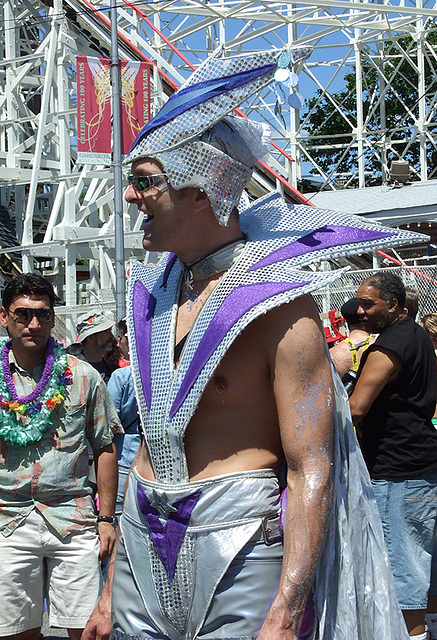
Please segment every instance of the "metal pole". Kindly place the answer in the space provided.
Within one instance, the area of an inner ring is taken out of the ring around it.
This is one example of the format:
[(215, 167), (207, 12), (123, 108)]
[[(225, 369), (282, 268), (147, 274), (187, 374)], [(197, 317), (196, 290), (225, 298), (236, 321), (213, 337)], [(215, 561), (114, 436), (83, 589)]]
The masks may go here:
[(123, 201), (122, 176), (121, 131), (121, 90), (120, 73), (118, 53), (117, 20), (116, 0), (110, 0), (111, 42), (111, 69), (112, 91), (113, 135), (113, 163), (114, 189), (115, 245), (116, 304), (116, 316), (118, 321), (125, 316), (125, 281), (124, 248)]

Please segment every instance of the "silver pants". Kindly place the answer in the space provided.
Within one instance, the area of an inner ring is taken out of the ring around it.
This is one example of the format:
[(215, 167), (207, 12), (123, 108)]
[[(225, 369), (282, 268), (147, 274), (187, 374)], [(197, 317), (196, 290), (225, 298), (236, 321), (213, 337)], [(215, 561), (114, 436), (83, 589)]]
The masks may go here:
[[(226, 639), (251, 640), (257, 636), (277, 591), (282, 565), (282, 540), (266, 546), (262, 524), (263, 518), (277, 515), (279, 508), (279, 487), (276, 475), (272, 470), (232, 474), (209, 480), (171, 488), (145, 481), (135, 473), (131, 475), (121, 522), (122, 536), (118, 547), (114, 573), (113, 596), (113, 639), (135, 638), (159, 640)], [(173, 583), (167, 581), (154, 554), (148, 530), (135, 499), (138, 482), (149, 495), (156, 495), (157, 488), (166, 492), (170, 505), (183, 494), (201, 488), (202, 495), (192, 513), (184, 541), (189, 540), (188, 548), (182, 547), (178, 558), (182, 571), (176, 571)], [(179, 582), (185, 588), (185, 594), (175, 590)]]

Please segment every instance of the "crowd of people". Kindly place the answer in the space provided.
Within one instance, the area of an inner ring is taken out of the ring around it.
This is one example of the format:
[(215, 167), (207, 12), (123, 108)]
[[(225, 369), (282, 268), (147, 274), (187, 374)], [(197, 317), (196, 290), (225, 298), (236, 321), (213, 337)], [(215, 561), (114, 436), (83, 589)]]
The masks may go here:
[(423, 317), (423, 328), (415, 321), (417, 299), (395, 274), (382, 272), (365, 280), (340, 310), (349, 330), (329, 351), (317, 308), (309, 294), (337, 278), (334, 272), (315, 272), (301, 268), (319, 257), (372, 250), (376, 243), (405, 242), (414, 235), (342, 215), (326, 226), (326, 213), (310, 207), (289, 207), (279, 195), (265, 197), (246, 208), (240, 205), (242, 192), (266, 146), (263, 126), (229, 113), (309, 52), (299, 49), (224, 57), (221, 50), (206, 61), (141, 132), (128, 158), (132, 168), (125, 199), (144, 214), (144, 249), (164, 254), (157, 265), (131, 264), (126, 317), (115, 325), (113, 314), (97, 311), (78, 317), (76, 342), (65, 349), (50, 336), (55, 322), (53, 286), (41, 276), (26, 273), (9, 282), (3, 291), (0, 322), (9, 335), (1, 342), (0, 405), (0, 638), (39, 640), (45, 601), (52, 626), (66, 628), (71, 640), (281, 640), (437, 640), (437, 554), (434, 549), (437, 514), (436, 350), (436, 313)]
[[(418, 310), (418, 292), (409, 288), (409, 300), (405, 300), (407, 291), (398, 275), (383, 272), (366, 279), (358, 289), (356, 298), (349, 301), (340, 309), (350, 328), (349, 336), (331, 348), (333, 362), (348, 391), (352, 418), (357, 430), (357, 436), (372, 481), (372, 485), (382, 523), (398, 598), (410, 636), (417, 638), (437, 637), (437, 575), (436, 518), (437, 496), (437, 439), (434, 420), (436, 408), (436, 354), (432, 339), (432, 328), (437, 319), (437, 313), (426, 314), (419, 325), (415, 320)], [(363, 342), (351, 344), (352, 330), (348, 314), (351, 307), (356, 313), (362, 333), (357, 336), (359, 341), (367, 333), (365, 352)], [(354, 377), (344, 378), (347, 366)]]

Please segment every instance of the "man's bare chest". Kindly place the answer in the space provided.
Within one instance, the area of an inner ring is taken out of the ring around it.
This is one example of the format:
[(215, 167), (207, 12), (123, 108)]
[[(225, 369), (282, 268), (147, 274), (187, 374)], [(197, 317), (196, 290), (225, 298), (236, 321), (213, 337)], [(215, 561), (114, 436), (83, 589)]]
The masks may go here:
[[(220, 274), (216, 274), (213, 278), (194, 284), (191, 289), (186, 283), (182, 283), (176, 319), (175, 332), (175, 344), (176, 354), (180, 355), (181, 349), (181, 345), (188, 335), (205, 304), (212, 292), (219, 282), (220, 278)], [(177, 356), (174, 360), (178, 360)]]

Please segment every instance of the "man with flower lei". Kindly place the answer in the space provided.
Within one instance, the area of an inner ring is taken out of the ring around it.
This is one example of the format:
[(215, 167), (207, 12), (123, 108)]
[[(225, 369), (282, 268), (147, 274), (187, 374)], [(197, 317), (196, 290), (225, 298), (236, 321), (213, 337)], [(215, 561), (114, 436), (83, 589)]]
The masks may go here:
[[(71, 639), (78, 640), (101, 591), (100, 560), (111, 554), (115, 538), (113, 522), (117, 481), (116, 455), (112, 440), (120, 426), (112, 401), (100, 376), (89, 364), (66, 354), (65, 349), (50, 336), (54, 323), (54, 293), (52, 285), (42, 277), (23, 273), (5, 287), (0, 314), (0, 322), (10, 337), (1, 341), (0, 390), (0, 561), (3, 579), (0, 583), (0, 636), (28, 640), (39, 639), (46, 592), (51, 626), (67, 628)], [(88, 474), (88, 448), (93, 450), (97, 468), (97, 484), (100, 497), (100, 513), (96, 520)]]

